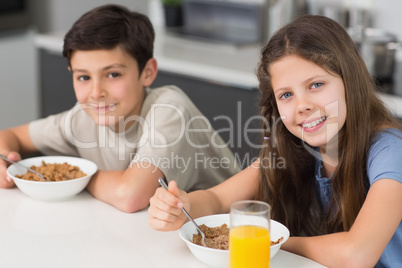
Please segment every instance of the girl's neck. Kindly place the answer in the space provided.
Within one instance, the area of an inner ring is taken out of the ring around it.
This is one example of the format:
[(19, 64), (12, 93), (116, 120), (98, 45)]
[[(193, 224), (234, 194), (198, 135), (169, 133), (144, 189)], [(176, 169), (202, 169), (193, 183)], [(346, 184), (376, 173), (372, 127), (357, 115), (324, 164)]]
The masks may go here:
[(336, 169), (336, 166), (333, 166), (324, 161), (322, 163), (321, 175), (322, 177), (331, 178), (334, 173)]
[(323, 168), (321, 175), (330, 178), (332, 175), (335, 171), (337, 166), (338, 166), (339, 156), (338, 139), (336, 139), (319, 148), (321, 156)]

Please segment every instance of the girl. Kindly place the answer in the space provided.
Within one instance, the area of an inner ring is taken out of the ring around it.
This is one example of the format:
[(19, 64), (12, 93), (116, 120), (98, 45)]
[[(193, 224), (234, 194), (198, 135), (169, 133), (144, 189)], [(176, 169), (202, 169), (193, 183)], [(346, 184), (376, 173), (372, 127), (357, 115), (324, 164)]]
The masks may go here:
[[(278, 31), (263, 49), (257, 75), (260, 83), (262, 114), (267, 121), (263, 126), (265, 133), (264, 146), (257, 161), (235, 176), (213, 188), (188, 194), (178, 189), (175, 183), (171, 181), (167, 192), (160, 187), (150, 200), (149, 223), (153, 228), (164, 231), (177, 230), (187, 220), (180, 208), (184, 206), (195, 217), (229, 212), (231, 203), (238, 200), (253, 199), (267, 201), (272, 207), (271, 218), (288, 226), (292, 236), (283, 246), (284, 250), (305, 256), (330, 267), (400, 267), (402, 263), (402, 176), (402, 128), (377, 97), (374, 90), (375, 86), (354, 42), (340, 25), (326, 17), (307, 15), (296, 20)], [(285, 159), (285, 165), (272, 165), (274, 157)]]

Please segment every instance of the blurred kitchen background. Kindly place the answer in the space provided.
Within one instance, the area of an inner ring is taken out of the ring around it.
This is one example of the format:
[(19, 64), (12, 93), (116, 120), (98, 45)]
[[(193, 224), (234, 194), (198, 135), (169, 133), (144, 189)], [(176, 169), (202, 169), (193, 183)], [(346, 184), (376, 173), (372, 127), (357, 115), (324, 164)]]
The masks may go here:
[[(85, 12), (99, 5), (110, 3), (120, 4), (149, 16), (156, 29), (155, 56), (159, 63), (160, 71), (154, 86), (170, 83), (180, 85), (211, 121), (215, 116), (224, 115), (238, 121), (238, 143), (232, 147), (242, 147), (240, 143), (244, 141), (242, 125), (250, 123), (248, 119), (258, 113), (257, 103), (258, 97), (257, 83), (254, 73), (260, 47), (274, 31), (297, 16), (305, 13), (325, 15), (339, 21), (345, 28), (352, 29), (351, 34), (361, 48), (368, 52), (367, 61), (370, 71), (376, 78), (387, 96), (392, 96), (398, 104), (402, 98), (402, 87), (399, 81), (402, 58), (398, 42), (402, 39), (402, 19), (401, 15), (402, 1), (398, 0), (214, 0), (183, 0), (181, 10), (182, 17), (176, 25), (174, 21), (167, 24), (167, 16), (161, 0), (0, 0), (0, 129), (26, 123), (32, 120), (69, 108), (75, 101), (72, 86), (65, 61), (61, 56), (63, 36), (75, 21)], [(213, 123), (216, 129), (224, 127), (225, 123), (215, 119)], [(362, 39), (362, 33), (366, 35), (366, 39)], [(396, 116), (402, 118), (398, 111)], [(365, 30), (374, 27), (373, 31)]]

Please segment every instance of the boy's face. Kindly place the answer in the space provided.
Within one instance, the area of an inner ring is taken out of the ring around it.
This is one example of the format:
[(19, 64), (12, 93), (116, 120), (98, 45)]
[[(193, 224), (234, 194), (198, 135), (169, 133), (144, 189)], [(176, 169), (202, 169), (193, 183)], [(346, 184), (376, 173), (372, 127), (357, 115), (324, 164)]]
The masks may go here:
[(76, 51), (72, 54), (70, 71), (72, 72), (73, 84), (77, 100), (92, 119), (99, 125), (109, 126), (117, 132), (123, 131), (133, 124), (136, 116), (140, 114), (141, 109), (145, 96), (145, 87), (150, 86), (155, 78), (157, 70), (155, 59), (150, 59), (147, 63), (141, 75), (139, 73), (137, 61), (119, 46), (110, 50), (101, 49), (103, 50)]

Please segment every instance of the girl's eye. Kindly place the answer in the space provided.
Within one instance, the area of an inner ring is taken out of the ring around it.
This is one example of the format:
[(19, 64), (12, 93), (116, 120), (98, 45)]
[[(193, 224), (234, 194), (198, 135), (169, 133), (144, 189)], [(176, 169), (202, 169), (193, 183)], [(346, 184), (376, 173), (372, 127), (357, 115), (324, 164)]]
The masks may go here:
[(318, 88), (322, 86), (324, 84), (320, 82), (318, 82), (313, 84), (312, 84), (311, 88)]
[(89, 76), (85, 75), (81, 75), (83, 76), (79, 76), (78, 79), (78, 80), (83, 82), (89, 80)]
[(114, 73), (110, 73), (109, 76), (111, 78), (115, 78), (120, 76), (120, 74), (116, 72), (112, 72)]
[(280, 96), (280, 99), (286, 99), (292, 96), (293, 95), (289, 92), (287, 92), (283, 94)]

